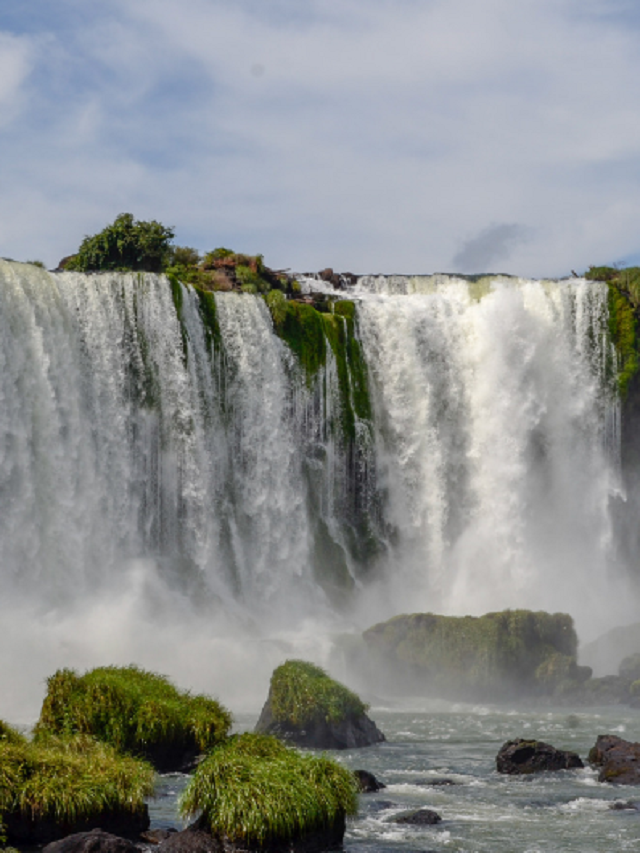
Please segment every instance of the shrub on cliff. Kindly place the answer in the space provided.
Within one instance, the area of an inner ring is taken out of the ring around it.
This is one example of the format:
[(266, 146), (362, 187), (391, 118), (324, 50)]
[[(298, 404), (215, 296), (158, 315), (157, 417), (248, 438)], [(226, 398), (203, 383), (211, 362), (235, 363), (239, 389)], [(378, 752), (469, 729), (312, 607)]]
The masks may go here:
[(88, 734), (121, 750), (145, 757), (161, 770), (177, 769), (188, 764), (198, 753), (208, 750), (227, 736), (231, 723), (231, 715), (216, 700), (203, 696), (193, 696), (174, 687), (165, 677), (130, 666), (97, 668), (80, 676), (68, 669), (60, 670), (48, 679), (48, 688), (36, 729), (36, 738), (48, 733), (67, 735), (78, 733)]
[(148, 827), (148, 816), (144, 800), (153, 793), (155, 772), (149, 763), (118, 754), (113, 747), (81, 735), (70, 738), (42, 737), (36, 744), (20, 737), (0, 739), (0, 816), (7, 839), (13, 843), (39, 843), (68, 834), (80, 828), (114, 825), (122, 832), (137, 832)]
[(96, 235), (85, 237), (77, 253), (66, 262), (65, 269), (83, 272), (117, 270), (133, 270), (153, 272), (162, 272), (170, 253), (170, 242), (175, 234), (173, 230), (154, 220), (148, 221), (136, 221), (131, 213), (122, 213), (109, 225)]
[(180, 799), (179, 809), (185, 818), (201, 813), (205, 827), (216, 836), (248, 849), (267, 846), (277, 849), (289, 849), (290, 842), (321, 830), (338, 828), (343, 834), (345, 816), (355, 814), (357, 807), (357, 789), (354, 775), (350, 771), (328, 758), (301, 754), (283, 745), (272, 736), (245, 734), (233, 738), (211, 752), (199, 766)]

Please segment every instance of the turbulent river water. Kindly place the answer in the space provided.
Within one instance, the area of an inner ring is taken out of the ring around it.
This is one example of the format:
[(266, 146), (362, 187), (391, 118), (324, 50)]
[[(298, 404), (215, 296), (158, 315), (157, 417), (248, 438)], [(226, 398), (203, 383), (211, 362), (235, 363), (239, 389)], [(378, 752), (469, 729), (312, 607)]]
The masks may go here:
[[(620, 706), (594, 709), (566, 708), (553, 710), (417, 703), (403, 708), (374, 707), (371, 714), (388, 738), (382, 745), (332, 755), (352, 769), (367, 769), (388, 786), (378, 793), (361, 795), (359, 815), (349, 822), (344, 844), (345, 853), (454, 853), (603, 853), (640, 850), (640, 810), (612, 808), (615, 804), (636, 802), (640, 809), (640, 786), (614, 786), (599, 782), (593, 768), (521, 777), (502, 776), (495, 771), (495, 757), (502, 743), (515, 737), (533, 737), (579, 753), (586, 765), (586, 757), (598, 734), (613, 733), (630, 740), (640, 739), (640, 711)], [(179, 826), (174, 805), (187, 777), (164, 776), (150, 813), (155, 827)], [(420, 828), (402, 826), (392, 823), (393, 815), (424, 806), (440, 813), (442, 824)], [(243, 715), (237, 718), (237, 730), (251, 729), (257, 716)]]

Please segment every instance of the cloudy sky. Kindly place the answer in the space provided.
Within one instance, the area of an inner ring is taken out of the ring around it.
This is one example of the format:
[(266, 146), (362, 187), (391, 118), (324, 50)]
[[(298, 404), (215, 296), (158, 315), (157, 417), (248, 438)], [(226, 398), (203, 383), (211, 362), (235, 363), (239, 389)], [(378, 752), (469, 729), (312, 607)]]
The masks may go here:
[(531, 276), (562, 276), (596, 263), (640, 263), (640, 3), (636, 0), (22, 0), (0, 6), (0, 255), (20, 260), (41, 259), (51, 266), (123, 211), (176, 227), (176, 242), (204, 251), (220, 245), (263, 255), (270, 266), (305, 271), (328, 267), (356, 272), (502, 271)]

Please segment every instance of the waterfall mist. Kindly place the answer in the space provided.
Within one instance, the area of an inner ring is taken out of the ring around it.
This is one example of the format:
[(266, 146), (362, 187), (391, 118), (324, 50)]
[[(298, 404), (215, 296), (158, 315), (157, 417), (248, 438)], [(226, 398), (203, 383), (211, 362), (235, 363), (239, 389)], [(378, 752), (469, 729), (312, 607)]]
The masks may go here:
[[(625, 498), (620, 469), (620, 407), (615, 384), (615, 352), (609, 340), (606, 286), (584, 281), (542, 282), (499, 279), (470, 282), (448, 277), (361, 277), (354, 289), (359, 344), (367, 367), (372, 418), (355, 417), (352, 435), (341, 433), (340, 369), (332, 350), (312, 377), (279, 336), (262, 297), (231, 293), (203, 296), (157, 275), (49, 273), (31, 266), (0, 261), (0, 569), (2, 580), (0, 670), (7, 685), (0, 714), (19, 721), (37, 716), (46, 677), (59, 667), (133, 662), (171, 675), (178, 684), (213, 693), (232, 708), (260, 705), (273, 667), (294, 654), (327, 663), (333, 634), (360, 629), (401, 612), (472, 613), (514, 606), (572, 613), (583, 636), (632, 619), (636, 601), (627, 567), (619, 559), (610, 511), (611, 497)], [(614, 589), (623, 591), (613, 612), (605, 604)]]

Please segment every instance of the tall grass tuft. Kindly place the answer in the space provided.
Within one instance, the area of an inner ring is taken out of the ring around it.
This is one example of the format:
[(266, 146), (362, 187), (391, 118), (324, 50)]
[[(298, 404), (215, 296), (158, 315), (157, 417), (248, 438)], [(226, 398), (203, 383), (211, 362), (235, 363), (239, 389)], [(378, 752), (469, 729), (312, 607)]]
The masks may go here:
[(36, 740), (47, 734), (67, 735), (88, 734), (123, 751), (155, 760), (160, 751), (204, 752), (226, 738), (231, 725), (231, 714), (215, 700), (205, 696), (193, 696), (176, 688), (163, 676), (142, 670), (134, 666), (122, 667), (111, 666), (94, 669), (81, 676), (68, 669), (58, 670), (48, 681), (47, 693), (35, 731)]
[(303, 727), (315, 718), (321, 717), (330, 723), (338, 723), (350, 716), (358, 716), (367, 712), (368, 706), (354, 693), (338, 682), (330, 678), (324, 670), (314, 664), (299, 660), (289, 660), (274, 670), (271, 680), (270, 695), (272, 713), (276, 721), (291, 723), (296, 726)]
[(18, 815), (31, 821), (50, 820), (62, 824), (71, 824), (108, 812), (137, 812), (143, 808), (145, 799), (153, 793), (155, 773), (151, 765), (131, 757), (119, 755), (114, 748), (82, 735), (66, 739), (53, 736), (41, 737), (40, 742), (0, 740), (0, 815), (3, 821), (9, 815)]
[(331, 827), (337, 820), (357, 812), (357, 789), (353, 773), (329, 758), (301, 754), (285, 746), (272, 736), (245, 734), (233, 738), (210, 753), (199, 766), (180, 799), (179, 810), (184, 817), (200, 814), (213, 834), (228, 838), (233, 842), (261, 846), (274, 842), (285, 843), (322, 828)]

